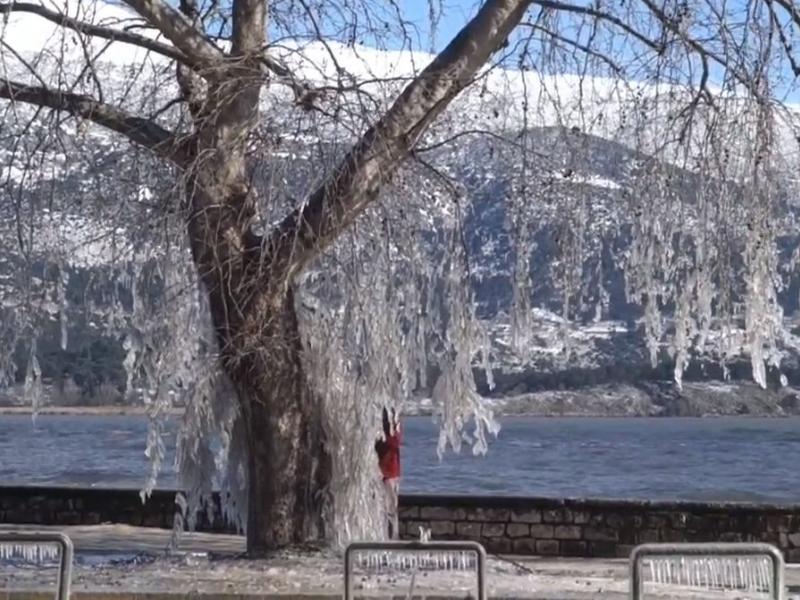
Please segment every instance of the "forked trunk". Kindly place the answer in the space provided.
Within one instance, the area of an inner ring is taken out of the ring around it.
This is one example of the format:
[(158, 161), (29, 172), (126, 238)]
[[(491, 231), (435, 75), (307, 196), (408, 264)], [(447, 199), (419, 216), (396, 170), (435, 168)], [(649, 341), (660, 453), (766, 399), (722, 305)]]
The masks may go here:
[(248, 486), (247, 547), (249, 555), (257, 555), (288, 545), (324, 540), (325, 534), (323, 518), (331, 469), (322, 423), (322, 407), (307, 383), (301, 360), (302, 347), (292, 294), (288, 293), (277, 310), (272, 313), (257, 333), (259, 340), (246, 340), (245, 347), (256, 350), (232, 362), (229, 373), (238, 391), (248, 436)]

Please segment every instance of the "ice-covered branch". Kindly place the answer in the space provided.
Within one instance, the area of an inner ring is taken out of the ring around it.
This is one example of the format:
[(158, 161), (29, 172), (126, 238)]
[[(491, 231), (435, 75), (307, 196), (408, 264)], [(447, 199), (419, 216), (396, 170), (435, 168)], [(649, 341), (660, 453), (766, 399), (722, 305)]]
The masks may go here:
[(15, 102), (21, 102), (66, 112), (74, 116), (86, 119), (123, 135), (131, 141), (144, 147), (182, 167), (189, 164), (188, 152), (172, 133), (150, 120), (132, 115), (117, 107), (102, 103), (88, 96), (56, 90), (41, 86), (31, 86), (5, 79), (0, 79), (0, 98)]
[(0, 15), (15, 12), (28, 12), (39, 16), (58, 25), (85, 35), (133, 45), (149, 50), (181, 63), (189, 62), (184, 54), (174, 46), (159, 41), (133, 32), (85, 22), (56, 11), (51, 10), (40, 4), (25, 2), (2, 2), (0, 6)]
[(340, 232), (351, 224), (378, 195), (381, 185), (394, 174), (427, 127), (467, 84), (488, 59), (504, 42), (522, 18), (529, 5), (529, 0), (494, 0), (486, 3), (476, 16), (436, 58), (403, 92), (387, 113), (367, 132), (324, 183), (313, 193), (304, 205), (287, 216), (271, 234), (268, 244), (272, 259), (281, 273), (291, 278), (330, 243)]
[(210, 75), (220, 66), (224, 58), (224, 53), (209, 39), (202, 34), (192, 23), (189, 19), (171, 6), (160, 0), (125, 0), (125, 2), (157, 29), (185, 55), (185, 62), (198, 70)]

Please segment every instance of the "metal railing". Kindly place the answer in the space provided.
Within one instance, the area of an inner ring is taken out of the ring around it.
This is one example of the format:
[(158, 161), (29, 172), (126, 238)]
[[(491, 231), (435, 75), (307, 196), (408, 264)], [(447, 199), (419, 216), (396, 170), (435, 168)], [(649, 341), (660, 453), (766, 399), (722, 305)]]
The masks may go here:
[[(392, 567), (402, 569), (412, 569), (416, 572), (421, 569), (462, 570), (475, 568), (477, 576), (477, 600), (487, 600), (486, 579), (486, 551), (480, 543), (469, 541), (390, 541), (388, 542), (355, 542), (350, 544), (345, 551), (345, 574), (344, 578), (345, 600), (353, 600), (353, 576), (354, 556), (358, 553), (369, 553), (361, 564)], [(408, 556), (390, 560), (389, 552), (401, 553)], [(411, 597), (413, 588), (413, 575), (412, 584), (407, 597)], [(473, 561), (467, 559), (465, 555), (474, 555)]]
[(757, 543), (710, 543), (684, 544), (648, 544), (639, 546), (633, 550), (630, 559), (631, 600), (639, 600), (643, 597), (645, 580), (643, 571), (644, 563), (649, 562), (650, 579), (653, 583), (683, 586), (708, 590), (739, 590), (761, 592), (776, 600), (784, 600), (784, 562), (781, 552), (772, 545)]
[[(57, 582), (57, 600), (69, 600), (74, 550), (72, 542), (68, 536), (59, 532), (13, 531), (10, 532), (0, 532), (0, 549), (4, 548), (9, 551), (1, 554), (18, 555), (32, 555), (40, 560), (55, 554), (41, 548), (44, 545), (59, 547), (59, 566)], [(33, 552), (25, 551), (25, 546), (34, 546)]]

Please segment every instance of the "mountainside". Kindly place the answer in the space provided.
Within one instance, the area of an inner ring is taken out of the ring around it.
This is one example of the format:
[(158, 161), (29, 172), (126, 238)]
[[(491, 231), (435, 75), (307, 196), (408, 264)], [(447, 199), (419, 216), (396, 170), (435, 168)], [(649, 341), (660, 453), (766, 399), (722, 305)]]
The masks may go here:
[[(430, 217), (418, 235), (426, 242), (431, 262), (443, 261), (450, 251), (441, 232), (441, 219), (459, 220), (477, 309), (492, 338), (495, 386), (490, 386), (482, 369), (474, 371), (482, 395), (518, 398), (502, 404), (504, 411), (579, 414), (618, 414), (613, 407), (592, 408), (586, 394), (563, 399), (563, 389), (592, 388), (591, 397), (608, 399), (608, 384), (628, 384), (614, 389), (619, 399), (619, 414), (701, 414), (725, 412), (724, 401), (706, 400), (708, 388), (688, 386), (681, 397), (642, 382), (671, 380), (676, 360), (665, 347), (654, 350), (645, 343), (643, 310), (629, 292), (624, 272), (641, 204), (648, 212), (645, 183), (652, 172), (670, 181), (671, 192), (689, 206), (700, 206), (702, 189), (719, 184), (654, 155), (664, 123), (652, 118), (644, 134), (625, 124), (628, 101), (647, 99), (654, 89), (642, 84), (565, 76), (561, 78), (497, 69), (457, 100), (423, 144), (438, 145), (455, 122), (469, 122), (469, 129), (496, 135), (471, 135), (426, 151), (425, 158), (459, 188), (463, 204)], [(15, 384), (23, 385), (34, 355), (43, 378), (57, 390), (53, 402), (100, 403), (126, 387), (126, 337), (106, 327), (112, 299), (133, 308), (138, 296), (170, 294), (174, 282), (164, 281), (153, 260), (173, 252), (146, 219), (175, 191), (172, 171), (95, 126), (52, 119), (34, 121), (34, 131), (25, 131), (28, 154), (19, 151), (21, 131), (10, 125), (0, 136), (0, 179), (7, 181), (0, 213), (0, 347), (14, 347)], [(376, 104), (366, 113), (342, 116), (337, 125), (299, 112), (282, 88), (271, 88), (263, 100), (273, 146), (254, 160), (254, 184), (264, 191), (263, 228), (300, 202), (347, 148), (353, 137), (431, 57), (332, 44), (284, 44), (279, 51), (299, 75), (321, 84), (345, 71), (352, 80), (384, 79), (364, 87)], [(111, 44), (97, 63), (108, 99), (149, 114), (166, 105), (176, 92), (170, 65), (122, 44)], [(61, 43), (57, 28), (31, 15), (11, 14), (4, 40), (54, 78), (58, 75), (53, 56), (38, 50)], [(744, 356), (721, 363), (726, 351), (714, 337), (685, 373), (686, 380), (750, 379), (750, 361)], [(798, 246), (798, 199), (788, 177), (780, 189), (781, 219), (776, 222), (779, 258), (787, 261)], [(531, 331), (520, 357), (512, 321), (515, 280), (521, 268), (532, 278), (526, 316)], [(795, 336), (786, 334), (783, 363), (767, 372), (770, 386), (800, 385)], [(763, 408), (731, 402), (730, 413), (795, 413), (789, 390), (762, 402), (750, 386), (742, 392)], [(788, 271), (779, 298), (790, 331), (797, 311), (800, 278)], [(128, 90), (126, 76), (139, 61), (153, 74), (147, 90)], [(48, 320), (41, 324), (16, 322), (22, 305), (33, 300)], [(121, 23), (131, 15), (117, 6), (103, 5), (93, 18)], [(61, 45), (65, 69), (84, 55), (79, 44)], [(35, 80), (20, 61), (8, 55), (9, 67), (19, 81)], [(17, 210), (26, 203), (42, 208), (26, 222)], [(29, 242), (21, 225), (35, 223), (39, 234)], [(524, 169), (536, 188), (520, 189), (520, 171)], [(53, 149), (37, 154), (36, 143), (56, 139)], [(545, 390), (561, 390), (546, 401), (529, 396)], [(793, 145), (786, 145), (785, 165), (794, 161)], [(86, 295), (87, 281), (105, 282)], [(149, 272), (145, 291), (135, 280)], [(417, 197), (409, 210), (426, 210)], [(696, 405), (680, 403), (689, 395), (698, 400)], [(33, 349), (26, 344), (31, 333), (38, 341)], [(529, 114), (528, 103), (535, 103), (539, 111)], [(510, 199), (520, 196), (531, 199), (525, 204)], [(776, 135), (792, 137), (787, 126)], [(746, 154), (747, 146), (729, 150)], [(167, 109), (162, 118), (176, 119)]]

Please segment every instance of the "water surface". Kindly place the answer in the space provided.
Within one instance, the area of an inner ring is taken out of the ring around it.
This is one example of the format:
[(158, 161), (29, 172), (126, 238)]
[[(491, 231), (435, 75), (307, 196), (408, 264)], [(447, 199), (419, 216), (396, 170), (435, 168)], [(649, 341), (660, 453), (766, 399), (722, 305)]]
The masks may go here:
[[(527, 418), (503, 418), (502, 429), (486, 456), (473, 456), (467, 447), (458, 455), (448, 454), (441, 463), (436, 456), (437, 429), (429, 418), (406, 418), (402, 453), (403, 491), (417, 493), (479, 494), (702, 500), (800, 501), (800, 473), (795, 465), (800, 454), (800, 419), (690, 419), (686, 418), (632, 419)], [(149, 466), (144, 453), (147, 431), (146, 419), (140, 417), (106, 416), (42, 415), (34, 423), (29, 416), (0, 415), (0, 480), (5, 485), (54, 485), (139, 488), (145, 482)], [(174, 451), (174, 432), (167, 436), (167, 458), (159, 486), (170, 487), (175, 483), (170, 468)]]

